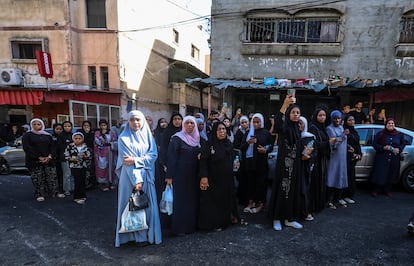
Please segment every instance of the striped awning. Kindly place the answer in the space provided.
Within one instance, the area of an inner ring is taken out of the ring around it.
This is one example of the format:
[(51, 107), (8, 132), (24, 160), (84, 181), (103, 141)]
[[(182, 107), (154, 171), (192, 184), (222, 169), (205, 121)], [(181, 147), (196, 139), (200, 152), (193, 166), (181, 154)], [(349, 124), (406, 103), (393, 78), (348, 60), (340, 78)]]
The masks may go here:
[(43, 91), (39, 90), (22, 89), (16, 90), (1, 90), (0, 88), (0, 105), (39, 105), (42, 103), (43, 99)]

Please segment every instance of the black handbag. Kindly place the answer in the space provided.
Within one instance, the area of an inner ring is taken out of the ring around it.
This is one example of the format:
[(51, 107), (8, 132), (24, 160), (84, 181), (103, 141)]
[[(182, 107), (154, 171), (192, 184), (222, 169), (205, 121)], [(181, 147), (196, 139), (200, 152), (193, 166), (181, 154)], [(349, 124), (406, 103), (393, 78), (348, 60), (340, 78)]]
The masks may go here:
[(134, 189), (129, 199), (129, 211), (136, 211), (144, 209), (149, 207), (149, 201), (148, 197), (142, 190), (138, 191), (137, 191)]

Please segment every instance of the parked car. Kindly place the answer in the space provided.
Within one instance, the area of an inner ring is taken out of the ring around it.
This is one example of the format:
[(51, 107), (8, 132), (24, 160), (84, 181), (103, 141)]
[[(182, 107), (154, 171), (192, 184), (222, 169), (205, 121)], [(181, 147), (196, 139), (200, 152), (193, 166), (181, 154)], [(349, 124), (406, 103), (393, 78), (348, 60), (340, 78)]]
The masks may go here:
[(25, 154), (23, 150), (21, 138), (17, 139), (12, 145), (5, 146), (0, 148), (0, 174), (4, 175), (8, 174), (12, 171), (19, 170), (27, 170), (26, 166), (25, 165)]
[[(381, 125), (363, 124), (359, 124), (354, 126), (360, 137), (360, 141), (362, 153), (362, 159), (356, 164), (356, 175), (357, 181), (367, 181), (369, 178), (372, 171), (375, 155), (375, 150), (372, 146), (375, 135), (385, 127)], [(397, 127), (395, 128), (403, 134), (406, 145), (401, 155), (402, 155), (400, 169), (400, 182), (407, 191), (414, 192), (414, 132), (407, 129)], [(268, 156), (269, 170), (269, 179), (271, 180), (274, 178), (275, 172), (277, 153), (277, 146)]]
[[(363, 124), (354, 126), (360, 137), (360, 141), (362, 152), (362, 159), (356, 164), (356, 176), (357, 180), (367, 180), (371, 174), (375, 156), (375, 151), (372, 145), (376, 134), (385, 128), (381, 125)], [(406, 146), (401, 154), (400, 175), (400, 181), (406, 190), (414, 192), (414, 132), (407, 129), (397, 127), (395, 128), (403, 134)]]
[[(17, 171), (21, 170), (26, 171), (28, 170), (25, 165), (25, 153), (23, 150), (21, 137), (11, 145), (5, 146), (0, 148), (0, 175), (7, 175), (13, 171)], [(52, 128), (47, 128), (44, 130), (51, 134), (52, 134), (53, 130)], [(76, 132), (81, 127), (74, 127), (72, 132)]]

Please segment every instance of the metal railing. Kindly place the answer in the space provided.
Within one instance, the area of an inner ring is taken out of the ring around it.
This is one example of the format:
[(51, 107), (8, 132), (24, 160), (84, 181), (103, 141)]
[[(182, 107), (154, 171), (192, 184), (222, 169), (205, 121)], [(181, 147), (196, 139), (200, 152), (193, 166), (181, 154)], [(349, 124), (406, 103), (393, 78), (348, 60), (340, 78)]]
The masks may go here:
[(261, 17), (259, 18), (247, 18), (245, 22), (245, 36), (243, 42), (256, 43), (332, 43), (337, 42), (339, 29), (339, 18), (265, 18)]

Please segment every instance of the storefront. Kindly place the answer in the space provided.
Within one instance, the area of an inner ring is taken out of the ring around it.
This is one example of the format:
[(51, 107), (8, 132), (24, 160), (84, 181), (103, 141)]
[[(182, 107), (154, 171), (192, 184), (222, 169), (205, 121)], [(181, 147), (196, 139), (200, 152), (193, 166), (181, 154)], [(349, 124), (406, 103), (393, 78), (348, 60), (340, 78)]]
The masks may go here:
[(0, 105), (1, 123), (23, 124), (28, 122), (33, 117), (40, 117), (45, 123), (46, 127), (51, 127), (54, 122), (62, 122), (68, 120), (73, 122), (75, 126), (80, 126), (84, 120), (89, 120), (95, 128), (99, 120), (104, 119), (110, 122), (111, 126), (121, 117), (121, 92), (116, 92), (81, 90), (77, 91), (73, 90), (64, 90), (50, 89), (52, 90), (38, 89), (21, 88), (17, 89), (8, 89), (0, 90)]

